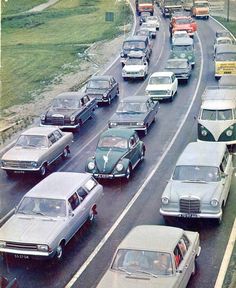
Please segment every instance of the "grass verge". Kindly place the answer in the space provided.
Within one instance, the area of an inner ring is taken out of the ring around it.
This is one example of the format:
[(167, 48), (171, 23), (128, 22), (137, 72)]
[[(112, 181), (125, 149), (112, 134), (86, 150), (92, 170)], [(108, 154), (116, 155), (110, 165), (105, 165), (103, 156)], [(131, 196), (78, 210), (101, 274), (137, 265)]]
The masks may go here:
[[(36, 99), (45, 87), (60, 80), (62, 75), (75, 71), (79, 69), (80, 60), (79, 55), (94, 42), (101, 40), (111, 39), (117, 36), (120, 32), (119, 26), (124, 24), (130, 21), (131, 13), (128, 6), (122, 2), (117, 2), (114, 0), (62, 0), (53, 6), (39, 13), (33, 14), (24, 14), (20, 13), (12, 15), (13, 10), (5, 6), (5, 12), (2, 16), (2, 65), (1, 69), (2, 89), (1, 106), (2, 110), (16, 104), (23, 104)], [(114, 12), (114, 22), (105, 22), (105, 12)], [(29, 1), (26, 1), (25, 10), (28, 10)], [(5, 14), (9, 10), (11, 14)]]
[(216, 16), (214, 16), (214, 18), (227, 28), (234, 36), (235, 38), (236, 36), (236, 21), (231, 20), (229, 21), (228, 21), (224, 18)]

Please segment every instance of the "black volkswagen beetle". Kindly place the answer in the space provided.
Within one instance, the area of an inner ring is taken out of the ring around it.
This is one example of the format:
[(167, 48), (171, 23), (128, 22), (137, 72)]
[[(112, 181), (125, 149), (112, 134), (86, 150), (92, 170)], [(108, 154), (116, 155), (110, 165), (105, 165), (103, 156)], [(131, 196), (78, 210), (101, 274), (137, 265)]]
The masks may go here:
[(41, 126), (48, 125), (55, 125), (63, 129), (79, 129), (83, 123), (92, 117), (95, 110), (97, 106), (96, 100), (81, 92), (66, 92), (60, 94), (54, 98), (51, 105), (45, 113), (41, 115)]

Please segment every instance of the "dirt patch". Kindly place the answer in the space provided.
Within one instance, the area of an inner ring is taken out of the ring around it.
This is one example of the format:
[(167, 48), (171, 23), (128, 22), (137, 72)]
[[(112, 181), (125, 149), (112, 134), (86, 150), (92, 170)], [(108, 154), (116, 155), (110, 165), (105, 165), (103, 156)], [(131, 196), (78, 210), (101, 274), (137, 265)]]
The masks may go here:
[[(119, 52), (124, 39), (124, 35), (107, 42), (103, 41), (95, 43), (88, 48), (85, 54), (80, 55), (81, 59), (81, 63), (78, 72), (59, 77), (61, 79), (55, 79), (55, 83), (61, 82), (59, 84), (51, 85), (46, 87), (44, 92), (37, 95), (36, 91), (34, 97), (34, 102), (22, 105), (16, 105), (2, 111), (2, 121), (0, 118), (0, 126), (3, 130), (0, 130), (0, 148), (4, 145), (11, 141), (13, 137), (16, 137), (17, 133), (31, 124), (39, 124), (39, 117), (49, 105), (53, 98), (60, 93), (73, 90), (74, 92), (82, 86), (90, 76), (103, 70), (112, 62)], [(5, 122), (9, 126), (13, 125), (14, 129), (5, 131), (4, 126)], [(14, 123), (20, 123), (23, 125), (18, 125), (16, 130)], [(126, 33), (125, 37), (127, 37)]]

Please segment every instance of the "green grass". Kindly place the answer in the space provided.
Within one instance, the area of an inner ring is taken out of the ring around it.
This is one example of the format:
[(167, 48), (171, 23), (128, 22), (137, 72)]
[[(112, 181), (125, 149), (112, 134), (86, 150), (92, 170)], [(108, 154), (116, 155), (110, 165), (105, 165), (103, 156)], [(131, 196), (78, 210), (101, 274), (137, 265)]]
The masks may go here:
[(5, 0), (1, 0), (2, 10), (1, 12), (3, 16), (6, 15), (15, 14), (29, 10), (35, 6), (42, 4), (47, 2), (47, 0), (10, 0), (6, 2)]
[(215, 16), (217, 17), (213, 17), (221, 23), (236, 37), (236, 21), (231, 21), (233, 20), (227, 21), (225, 20), (227, 19), (220, 17), (219, 17)]
[[(2, 87), (1, 108), (4, 109), (16, 104), (26, 103), (33, 100), (39, 96), (40, 92), (52, 82), (55, 77), (58, 79), (58, 75), (62, 75), (79, 69), (80, 59), (77, 53), (82, 53), (89, 45), (95, 41), (114, 38), (120, 31), (117, 27), (128, 22), (131, 16), (129, 7), (115, 4), (115, 0), (62, 0), (53, 6), (37, 14), (12, 14), (14, 10), (5, 8), (10, 14), (4, 14), (2, 20), (2, 45), (1, 49), (2, 57), (2, 67), (1, 71)], [(114, 12), (115, 18), (115, 22), (105, 22), (105, 11)], [(25, 10), (29, 9), (28, 5), (30, 1), (20, 1), (25, 3)]]

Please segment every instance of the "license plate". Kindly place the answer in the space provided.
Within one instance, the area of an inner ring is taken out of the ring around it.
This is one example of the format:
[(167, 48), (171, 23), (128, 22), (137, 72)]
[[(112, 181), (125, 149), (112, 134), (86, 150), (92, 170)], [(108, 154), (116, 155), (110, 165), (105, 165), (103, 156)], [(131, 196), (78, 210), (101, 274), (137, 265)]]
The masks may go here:
[(185, 213), (183, 214), (179, 214), (179, 217), (188, 218), (196, 218), (200, 217), (196, 214), (190, 213)]
[(14, 253), (14, 257), (17, 259), (29, 259), (31, 258), (27, 255), (15, 254)]
[(99, 174), (98, 177), (101, 178), (111, 178), (110, 175), (103, 174)]

